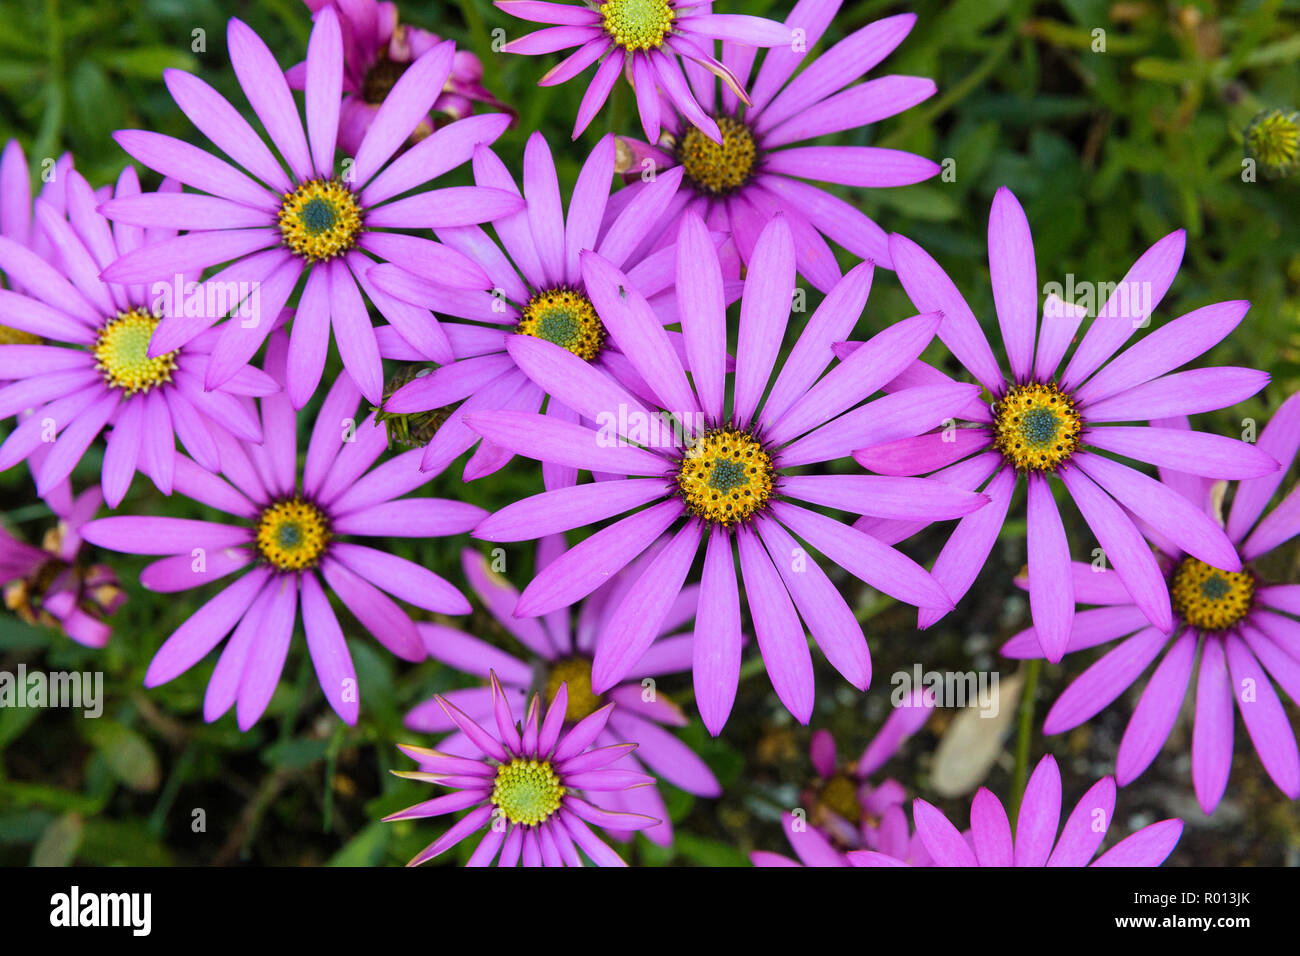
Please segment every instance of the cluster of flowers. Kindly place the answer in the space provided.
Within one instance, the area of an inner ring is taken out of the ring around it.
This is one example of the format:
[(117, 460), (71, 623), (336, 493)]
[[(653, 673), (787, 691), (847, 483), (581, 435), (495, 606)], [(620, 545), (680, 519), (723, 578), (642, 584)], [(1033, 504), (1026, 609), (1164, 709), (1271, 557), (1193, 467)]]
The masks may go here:
[[(1300, 587), (1261, 578), (1256, 562), (1300, 530), (1300, 494), (1262, 518), (1300, 444), (1300, 403), (1287, 401), (1255, 444), (1192, 429), (1186, 416), (1227, 407), (1259, 392), (1268, 376), (1242, 367), (1180, 370), (1241, 323), (1247, 302), (1210, 304), (1128, 342), (1150, 319), (1178, 272), (1186, 237), (1175, 231), (1144, 252), (1082, 333), (1086, 310), (1040, 292), (1029, 221), (1010, 190), (993, 197), (987, 255), (1006, 364), (1000, 363), (968, 303), (933, 257), (813, 182), (880, 189), (936, 176), (933, 161), (880, 147), (799, 144), (896, 115), (935, 93), (929, 79), (891, 75), (857, 83), (906, 38), (913, 16), (870, 23), (812, 57), (841, 0), (800, 0), (783, 24), (683, 0), (499, 1), (502, 11), (547, 26), (508, 43), (507, 53), (546, 54), (577, 48), (540, 80), (559, 85), (595, 66), (573, 132), (585, 130), (622, 74), (633, 87), (645, 140), (605, 135), (585, 157), (567, 206), (543, 135), (528, 138), (520, 184), (491, 146), (514, 119), (481, 85), (482, 65), (450, 42), (400, 23), (393, 3), (308, 1), (315, 17), (305, 62), (286, 70), (247, 24), (229, 22), (229, 60), (265, 137), (202, 78), (174, 69), (163, 76), (172, 97), (216, 152), (147, 130), (119, 131), (118, 144), (162, 183), (146, 193), (130, 165), (112, 187), (94, 188), (64, 159), (34, 201), (19, 146), (4, 150), (0, 258), (0, 416), (15, 422), (0, 448), (0, 470), (25, 462), (61, 525), (45, 550), (0, 537), (7, 604), (97, 647), (122, 593), (110, 569), (85, 562), (82, 545), (158, 558), (141, 573), (143, 587), (167, 594), (222, 583), (157, 650), (145, 682), (169, 682), (220, 648), (203, 707), (209, 722), (234, 709), (241, 731), (255, 724), (274, 695), (299, 616), (324, 697), (346, 723), (359, 719), (356, 672), (330, 595), (399, 659), (436, 659), (485, 683), (416, 706), (408, 727), (441, 737), (436, 749), (403, 747), (420, 767), (404, 774), (452, 789), (395, 817), (465, 813), (413, 863), (481, 833), (473, 864), (619, 864), (620, 858), (590, 827), (672, 841), (657, 779), (708, 797), (720, 791), (709, 768), (667, 729), (687, 721), (646, 679), (690, 671), (703, 724), (716, 736), (732, 711), (749, 629), (780, 702), (803, 724), (815, 706), (811, 639), (849, 684), (866, 691), (872, 666), (860, 622), (827, 571), (843, 571), (917, 610), (921, 629), (947, 615), (977, 579), (1021, 484), (1027, 489), (1027, 587), (1034, 626), (1005, 646), (1007, 656), (1051, 659), (1123, 638), (1060, 696), (1044, 729), (1059, 733), (1096, 715), (1159, 658), (1118, 754), (1120, 785), (1141, 774), (1169, 736), (1198, 657), (1193, 768), (1197, 796), (1208, 813), (1223, 796), (1233, 749), (1234, 699), (1267, 771), (1289, 797), (1300, 795), (1300, 760), (1273, 681), (1300, 700)], [(814, 820), (786, 819), (804, 863), (1087, 864), (1099, 847), (1116, 795), (1111, 777), (1089, 790), (1057, 838), (1062, 783), (1050, 757), (1034, 772), (1013, 839), (1003, 805), (982, 790), (966, 836), (921, 800), (908, 827), (901, 785), (866, 781), (931, 712), (923, 699), (896, 713), (859, 763), (840, 769), (828, 737), (814, 738)], [(472, 607), (457, 585), (382, 547), (382, 540), (469, 534), (485, 542), (536, 542), (536, 575), (518, 592), (475, 549), (463, 552), (464, 578), (522, 655), (405, 610), (464, 616)], [(541, 461), (543, 491), (496, 511), (414, 493), (470, 450), (464, 481), (495, 473), (518, 455)], [(224, 521), (95, 513), (120, 506), (137, 470), (163, 493), (224, 513)], [(894, 269), (918, 313), (852, 342), (877, 269)], [(1166, 820), (1113, 847), (1097, 863), (1160, 863), (1182, 828)], [(1073, 562), (1056, 497), (1063, 490), (1098, 540), (1113, 570)], [(934, 521), (958, 521), (930, 571), (895, 547)], [(102, 486), (73, 497), (68, 476), (102, 436)], [(799, 275), (825, 295), (807, 321), (793, 319)], [(966, 374), (961, 381), (919, 358), (936, 338)], [(345, 372), (321, 388), (331, 336)], [(437, 182), (469, 163), (473, 187)], [(316, 401), (313, 427), (299, 436), (299, 410)], [(842, 275), (833, 246), (862, 261)], [(1225, 524), (1223, 482), (1238, 481)], [(1156, 466), (1159, 481), (1112, 455)], [(565, 531), (594, 530), (570, 548)]]

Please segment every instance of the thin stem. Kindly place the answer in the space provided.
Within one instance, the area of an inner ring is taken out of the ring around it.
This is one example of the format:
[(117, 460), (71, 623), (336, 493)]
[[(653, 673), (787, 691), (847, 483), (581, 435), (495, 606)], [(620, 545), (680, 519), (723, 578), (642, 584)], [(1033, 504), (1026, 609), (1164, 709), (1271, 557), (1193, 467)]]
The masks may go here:
[(1041, 664), (1041, 659), (1033, 659), (1027, 664), (1025, 684), (1022, 691), (1011, 794), (1012, 798), (1011, 816), (1013, 821), (1017, 818), (1027, 779), (1036, 690)]

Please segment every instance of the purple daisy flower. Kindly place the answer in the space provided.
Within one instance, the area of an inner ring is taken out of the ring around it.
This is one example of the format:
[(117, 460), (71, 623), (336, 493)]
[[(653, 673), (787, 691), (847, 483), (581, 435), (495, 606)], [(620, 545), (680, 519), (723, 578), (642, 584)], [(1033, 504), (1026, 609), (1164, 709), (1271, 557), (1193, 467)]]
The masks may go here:
[[(372, 0), (304, 0), (316, 18), (327, 6), (337, 14), (343, 37), (344, 80), (342, 89), (343, 99), (339, 115), (339, 149), (354, 156), (390, 90), (415, 60), (444, 41), (431, 32), (399, 22), (397, 4)], [(466, 50), (456, 50), (447, 79), (431, 110), (455, 121), (473, 113), (476, 104), (484, 104), (498, 111), (514, 113), (482, 86), (483, 66), (477, 56)], [(291, 89), (302, 90), (306, 87), (306, 62), (285, 71)], [(410, 138), (416, 142), (434, 131), (436, 124), (433, 116), (423, 117)]]
[[(31, 182), (29, 168), (20, 144), (11, 138), (6, 144), (0, 156), (0, 235), (24, 247), (30, 247), (32, 210)], [(41, 337), (0, 323), (0, 345), (19, 344), (33, 345), (41, 343)], [(0, 277), (9, 288), (21, 291), (21, 285), (11, 277)], [(47, 183), (43, 192), (51, 189), (51, 184)], [(0, 382), (7, 380), (0, 375)]]
[[(1045, 734), (1061, 733), (1085, 722), (1119, 697), (1159, 658), (1127, 725), (1117, 756), (1116, 776), (1121, 786), (1132, 782), (1148, 767), (1165, 743), (1181, 711), (1194, 668), (1197, 674), (1192, 744), (1192, 776), (1197, 797), (1205, 813), (1212, 813), (1223, 797), (1230, 774), (1234, 744), (1234, 702), (1262, 764), (1277, 786), (1292, 800), (1300, 798), (1300, 760), (1294, 731), (1272, 683), (1276, 682), (1296, 702), (1300, 696), (1300, 585), (1276, 582), (1258, 569), (1273, 551), (1300, 532), (1300, 490), (1294, 489), (1269, 515), (1262, 514), (1288, 469), (1237, 483), (1225, 529), (1240, 558), (1237, 572), (1207, 564), (1153, 528), (1146, 529), (1169, 585), (1176, 619), (1172, 636), (1151, 628), (1115, 573), (1076, 562), (1071, 568), (1076, 601), (1096, 608), (1077, 611), (1068, 650), (1072, 652), (1124, 638), (1073, 681), (1058, 698), (1043, 724)], [(1259, 438), (1260, 449), (1290, 466), (1300, 445), (1300, 394), (1286, 400)], [(1185, 496), (1198, 509), (1219, 523), (1225, 487), (1196, 476), (1162, 470), (1163, 484)], [(1030, 658), (1042, 655), (1033, 628), (1014, 636), (1001, 650), (1009, 658)], [(1184, 419), (1166, 422), (1169, 427), (1187, 429)]]
[[(911, 153), (869, 146), (794, 146), (827, 134), (864, 127), (921, 103), (935, 92), (933, 80), (893, 74), (850, 86), (892, 52), (911, 31), (916, 15), (904, 14), (869, 23), (830, 48), (791, 79), (806, 54), (779, 48), (766, 53), (747, 106), (725, 85), (719, 91), (712, 75), (699, 70), (688, 71), (698, 100), (719, 125), (723, 142), (716, 143), (671, 115), (664, 118), (666, 137), (656, 144), (620, 139), (621, 164), (631, 183), (611, 200), (615, 209), (645, 188), (639, 177), (648, 169), (682, 168), (684, 189), (645, 240), (647, 250), (676, 232), (675, 221), (685, 207), (697, 210), (714, 229), (731, 232), (746, 264), (764, 223), (777, 211), (783, 212), (795, 236), (799, 273), (820, 290), (827, 291), (841, 276), (829, 239), (860, 258), (890, 267), (887, 233), (853, 205), (803, 180), (813, 180), (863, 188), (897, 187), (924, 181), (941, 171), (936, 163)], [(806, 31), (804, 52), (818, 41), (841, 4), (836, 0), (803, 0), (792, 12), (786, 24)], [(757, 51), (748, 45), (724, 41), (722, 59), (745, 82)]]
[[(246, 731), (261, 717), (276, 688), (300, 609), (308, 645), (325, 698), (344, 721), (355, 724), (360, 704), (356, 673), (340, 626), (316, 572), (363, 626), (386, 648), (403, 660), (420, 661), (428, 655), (412, 620), (388, 595), (437, 613), (462, 614), (471, 610), (467, 600), (446, 580), (405, 558), (341, 539), (347, 536), (437, 537), (467, 532), (485, 512), (471, 504), (435, 498), (400, 498), (429, 480), (417, 467), (418, 453), (403, 454), (371, 468), (386, 446), (382, 429), (375, 428), (373, 416), (358, 424), (354, 418), (360, 396), (350, 377), (340, 376), (327, 394), (311, 434), (301, 478), (297, 479), (297, 417), (284, 392), (262, 399), (260, 413), (267, 440), (262, 445), (221, 439), (221, 475), (213, 475), (178, 457), (175, 487), (189, 498), (234, 517), (233, 523), (163, 517), (113, 516), (88, 523), (81, 531), (87, 541), (120, 552), (165, 556), (144, 569), (140, 582), (150, 590), (171, 594), (213, 582), (244, 569), (248, 571), (209, 600), (166, 640), (151, 662), (145, 681), (147, 688), (166, 683), (198, 663), (232, 631), (209, 682), (204, 705), (204, 720), (214, 721), (235, 704), (239, 728)], [(287, 338), (279, 332), (268, 343), (268, 368), (279, 378), (286, 362)]]
[[(39, 549), (15, 538), (0, 525), (0, 586), (3, 590), (4, 606), (28, 623), (57, 627), (76, 642), (95, 649), (106, 645), (111, 633), (106, 621), (126, 599), (115, 574), (109, 566), (87, 562), (81, 531), (83, 525), (94, 517), (103, 500), (98, 485), (87, 489), (74, 498), (69, 481), (63, 481), (52, 487), (43, 499), (59, 520), (57, 526), (48, 530)], [(28, 463), (35, 469), (51, 448), (43, 446), (35, 451)]]
[[(102, 266), (150, 241), (165, 241), (173, 232), (111, 224), (95, 210), (99, 201), (82, 175), (66, 170), (66, 214), (40, 197), (35, 204), (35, 231), (43, 235), (51, 248), (50, 262), (8, 237), (0, 237), (0, 269), (25, 291), (0, 290), (0, 309), (9, 324), (40, 344), (0, 344), (0, 380), (12, 383), (0, 388), (0, 419), (33, 409), (0, 446), (0, 471), (13, 466), (46, 444), (51, 448), (34, 473), (41, 496), (67, 477), (105, 426), (111, 425), (102, 467), (103, 494), (110, 508), (120, 504), (137, 470), (147, 474), (165, 495), (172, 492), (178, 441), (208, 471), (219, 467), (215, 437), (218, 432), (260, 442), (261, 429), (240, 398), (277, 392), (279, 385), (259, 369), (243, 365), (219, 389), (207, 390), (202, 383), (216, 342), (212, 335), (197, 337), (182, 347), (151, 357), (148, 352), (157, 319), (157, 289), (148, 282), (126, 285), (100, 280)], [(112, 193), (119, 198), (168, 198), (176, 193), (142, 194), (134, 170), (127, 168)]]
[(537, 55), (579, 48), (541, 78), (540, 86), (560, 85), (599, 62), (578, 110), (573, 136), (576, 140), (605, 102), (622, 71), (635, 91), (642, 128), (651, 143), (659, 138), (663, 109), (662, 94), (684, 117), (716, 142), (723, 142), (720, 127), (697, 100), (698, 78), (690, 84), (683, 73), (683, 62), (689, 74), (702, 71), (718, 75), (743, 102), (749, 99), (732, 69), (712, 56), (713, 40), (725, 40), (754, 47), (794, 47), (796, 36), (786, 25), (755, 16), (712, 13), (712, 2), (684, 0), (594, 0), (582, 3), (559, 3), (546, 0), (496, 0), (496, 6), (505, 12), (530, 22), (554, 24), (505, 44), (505, 52)]
[(907, 705), (894, 709), (857, 761), (842, 765), (838, 759), (835, 740), (829, 731), (819, 730), (813, 735), (810, 751), (812, 765), (820, 779), (801, 795), (805, 816), (783, 813), (782, 825), (799, 861), (766, 850), (750, 853), (754, 866), (853, 866), (847, 854), (850, 850), (868, 848), (924, 866), (929, 860), (915, 835), (911, 832), (904, 809), (906, 793), (899, 781), (888, 778), (873, 786), (869, 778), (897, 753), (905, 741), (923, 726), (933, 712), (932, 698), (918, 691), (912, 695)]
[[(29, 245), (31, 234), (32, 203), (30, 171), (21, 146), (17, 140), (11, 139), (6, 144), (0, 156), (0, 234), (24, 246)], [(45, 188), (49, 188), (51, 184), (47, 183)]]
[[(1012, 374), (1004, 375), (975, 316), (947, 275), (923, 249), (899, 235), (890, 236), (891, 256), (900, 280), (916, 307), (941, 311), (945, 317), (938, 334), (955, 357), (993, 396), (992, 408), (975, 403), (961, 415), (978, 423), (854, 452), (855, 459), (867, 469), (886, 475), (932, 475), (961, 488), (983, 488), (993, 504), (959, 523), (932, 568), (935, 578), (958, 601), (970, 588), (997, 538), (1016, 487), (1023, 479), (1028, 491), (1028, 555), (1031, 613), (1048, 660), (1059, 661), (1067, 648), (1074, 615), (1070, 551), (1050, 478), (1058, 478), (1142, 611), (1157, 628), (1167, 632), (1173, 625), (1168, 589), (1153, 553), (1125, 508), (1195, 556), (1217, 567), (1240, 571), (1236, 550), (1218, 525), (1175, 492), (1137, 470), (1100, 454), (1106, 452), (1211, 478), (1252, 478), (1276, 472), (1278, 462), (1251, 444), (1220, 435), (1148, 425), (1116, 424), (1221, 409), (1255, 394), (1268, 382), (1268, 374), (1248, 368), (1211, 368), (1173, 372), (1215, 345), (1241, 321), (1250, 304), (1242, 301), (1216, 303), (1188, 313), (1115, 355), (1137, 328), (1145, 324), (1176, 277), (1186, 237), (1180, 229), (1157, 242), (1135, 264), (1100, 309), (1063, 371), (1057, 372), (1086, 312), (1048, 295), (1041, 324), (1034, 247), (1024, 210), (1005, 186), (994, 197), (989, 224), (989, 259), (994, 299)], [(926, 524), (922, 522), (876, 529), (898, 541)], [(919, 626), (928, 628), (947, 612), (941, 608), (921, 608)], [(947, 376), (921, 364), (913, 371), (927, 380)]]
[(402, 230), (482, 222), (517, 210), (519, 199), (502, 191), (475, 187), (440, 188), (397, 199), (468, 160), (476, 143), (493, 141), (510, 123), (508, 115), (488, 114), (450, 123), (395, 159), (391, 158), (428, 113), (452, 69), (454, 43), (443, 42), (410, 65), (385, 100), (355, 155), (335, 173), (335, 152), (344, 69), (342, 34), (332, 6), (319, 13), (307, 48), (306, 129), (286, 80), (269, 49), (246, 24), (232, 18), (227, 32), (232, 64), (243, 90), (285, 162), (287, 170), (232, 105), (202, 80), (183, 71), (167, 70), (164, 78), (176, 102), (199, 130), (247, 172), (180, 140), (143, 130), (118, 131), (116, 141), (140, 162), (202, 193), (115, 199), (104, 212), (116, 222), (188, 230), (186, 235), (130, 252), (107, 267), (103, 275), (116, 282), (135, 283), (230, 263), (205, 283), (205, 304), (229, 289), (221, 308), (203, 307), (165, 317), (152, 340), (150, 356), (176, 349), (227, 316), (232, 297), (244, 318), (223, 322), (204, 381), (209, 388), (223, 384), (258, 351), (301, 277), (306, 276), (291, 337), (287, 385), (294, 407), (302, 407), (315, 390), (324, 366), (331, 330), (345, 368), (372, 405), (382, 401), (383, 369), (366, 299), (422, 354), (435, 361), (451, 361), (451, 346), (431, 313), (373, 290), (365, 274), (375, 261), (395, 261), (456, 287), (489, 289), (488, 277), (468, 257)]
[(460, 756), (419, 747), (398, 745), (426, 769), (419, 771), (392, 771), (395, 775), (439, 784), (455, 791), (388, 816), (385, 821), (425, 818), (470, 809), (468, 813), (408, 863), (413, 867), (434, 858), (478, 830), (487, 829), (467, 864), (474, 866), (583, 866), (582, 854), (599, 866), (627, 865), (587, 824), (622, 832), (645, 829), (658, 822), (652, 816), (602, 809), (579, 794), (615, 793), (654, 783), (651, 776), (613, 765), (626, 759), (637, 745), (624, 743), (592, 748), (604, 732), (615, 704), (607, 704), (566, 729), (567, 687), (562, 683), (548, 708), (534, 695), (521, 730), (513, 715), (513, 709), (496, 676), (492, 675), (492, 720), (473, 721), (445, 697), (434, 698), (473, 746), (473, 756)]
[(551, 490), (505, 507), (477, 528), (474, 536), (493, 541), (525, 540), (597, 522), (646, 505), (585, 539), (543, 570), (522, 593), (515, 614), (532, 618), (567, 606), (585, 596), (665, 534), (670, 538), (614, 611), (593, 655), (593, 690), (603, 694), (626, 676), (650, 646), (707, 538), (692, 660), (697, 702), (706, 726), (716, 735), (730, 712), (738, 682), (741, 640), (740, 596), (734, 563), (737, 551), (760, 650), (777, 695), (795, 717), (806, 724), (813, 706), (813, 669), (804, 624), (830, 661), (856, 688), (867, 688), (871, 662), (861, 626), (826, 572), (796, 544), (796, 535), (832, 562), (892, 597), (915, 605), (950, 607), (950, 599), (921, 566), (878, 540), (788, 499), (859, 513), (955, 517), (979, 509), (985, 499), (942, 483), (844, 474), (795, 475), (793, 470), (845, 457), (853, 447), (918, 434), (970, 403), (978, 389), (956, 383), (902, 390), (865, 405), (860, 404), (910, 365), (934, 336), (940, 316), (923, 314), (895, 324), (818, 381), (832, 358), (830, 344), (843, 338), (862, 314), (873, 269), (865, 262), (838, 283), (817, 310), (762, 403), (786, 331), (795, 281), (794, 241), (783, 217), (775, 217), (761, 236), (744, 286), (734, 378), (728, 390), (726, 321), (721, 266), (708, 229), (696, 214), (683, 217), (677, 248), (677, 292), (686, 353), (684, 363), (650, 308), (624, 275), (593, 252), (582, 254), (586, 288), (606, 328), (656, 397), (645, 405), (616, 380), (548, 341), (514, 335), (507, 348), (532, 379), (599, 429), (516, 411), (467, 414), (466, 425), (497, 445), (540, 460), (606, 475), (611, 479)]
[[(591, 689), (591, 660), (598, 635), (608, 626), (609, 613), (653, 555), (647, 555), (592, 593), (577, 612), (575, 622), (566, 608), (541, 618), (515, 618), (512, 613), (520, 594), (494, 571), (481, 553), (467, 548), (461, 553), (466, 579), (496, 621), (531, 652), (521, 659), (466, 633), (436, 624), (417, 624), (431, 656), (459, 670), (487, 679), (493, 671), (503, 686), (502, 691), (513, 706), (522, 709), (529, 689), (538, 685), (545, 700), (553, 701), (562, 683), (568, 688), (567, 721), (578, 722), (608, 703), (618, 704), (595, 744), (606, 747), (624, 741), (638, 745), (637, 754), (624, 758), (624, 769), (649, 772), (690, 793), (706, 797), (720, 796), (721, 787), (709, 767), (687, 746), (665, 728), (686, 726), (688, 718), (667, 696), (646, 688), (645, 681), (690, 670), (693, 638), (689, 633), (678, 633), (695, 615), (699, 588), (684, 589), (662, 623), (655, 643), (634, 668), (634, 678), (600, 695)], [(639, 813), (662, 821), (643, 831), (649, 840), (663, 846), (672, 845), (673, 833), (666, 808), (656, 785), (627, 790), (591, 793), (590, 801), (608, 810)], [(473, 742), (458, 729), (436, 698), (417, 705), (405, 717), (406, 726), (418, 732), (452, 734), (436, 744), (441, 752), (461, 756), (473, 755)], [(492, 718), (493, 690), (485, 686), (449, 692), (441, 697), (455, 704), (469, 719), (482, 723)], [(544, 568), (565, 549), (563, 538), (554, 534), (538, 541), (537, 568)]]
[[(1161, 865), (1177, 843), (1183, 830), (1183, 820), (1172, 818), (1153, 823), (1133, 833), (1094, 859), (1112, 822), (1116, 793), (1115, 779), (1107, 775), (1084, 793), (1061, 828), (1060, 819), (1062, 793), (1060, 771), (1054, 758), (1048, 754), (1040, 760), (1027, 785), (1017, 819), (1014, 839), (1004, 804), (982, 786), (972, 801), (969, 832), (960, 832), (939, 809), (919, 798), (914, 801), (913, 814), (918, 835), (936, 867), (1155, 867)], [(856, 866), (900, 866), (908, 863), (877, 851), (863, 850), (847, 854)]]
[[(662, 324), (676, 322), (673, 249), (649, 257), (631, 255), (654, 212), (673, 199), (681, 174), (664, 174), (644, 192), (643, 201), (626, 205), (606, 229), (603, 241), (596, 241), (613, 177), (615, 154), (613, 135), (604, 137), (585, 160), (565, 216), (552, 152), (541, 133), (532, 134), (525, 150), (522, 194), (501, 160), (486, 146), (477, 147), (473, 161), (477, 183), (521, 195), (526, 208), (494, 223), (499, 246), (478, 225), (438, 230), (438, 239), (476, 261), (493, 281), (492, 292), (449, 290), (394, 265), (379, 265), (369, 272), (376, 287), (394, 297), (481, 324), (443, 323), (458, 359), (401, 387), (384, 403), (384, 416), (417, 414), (443, 409), (444, 420), (426, 447), (422, 468), (440, 471), (480, 440), (464, 423), (464, 416), (479, 410), (539, 411), (547, 393), (519, 369), (506, 345), (517, 334), (550, 341), (615, 377), (643, 398), (653, 401), (652, 393), (604, 328), (585, 290), (579, 255), (590, 248), (627, 273), (632, 286), (648, 300)], [(512, 453), (485, 441), (465, 466), (466, 482), (500, 469), (512, 459)], [(577, 422), (575, 411), (552, 400), (545, 413), (559, 421)], [(564, 479), (572, 483), (571, 469), (544, 468), (546, 488)], [(738, 275), (738, 263), (728, 261), (727, 275)], [(728, 302), (738, 294), (738, 283), (731, 283)]]

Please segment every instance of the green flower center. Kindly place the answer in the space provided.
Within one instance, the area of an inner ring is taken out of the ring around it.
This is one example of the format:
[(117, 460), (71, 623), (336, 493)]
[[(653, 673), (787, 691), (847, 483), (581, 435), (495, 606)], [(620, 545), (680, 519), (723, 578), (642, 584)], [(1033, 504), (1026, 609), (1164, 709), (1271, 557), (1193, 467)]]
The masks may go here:
[(154, 358), (148, 356), (149, 343), (159, 320), (142, 309), (132, 309), (109, 321), (99, 332), (92, 350), (96, 360), (96, 368), (102, 371), (108, 386), (122, 389), (129, 394), (144, 392), (171, 381), (171, 373), (177, 369), (177, 350)]
[(589, 299), (581, 293), (571, 289), (557, 289), (537, 293), (524, 308), (516, 332), (553, 343), (588, 361), (594, 360), (604, 345), (606, 331)]
[(558, 809), (565, 791), (549, 762), (532, 759), (517, 758), (499, 768), (490, 800), (510, 822), (517, 825), (534, 826), (545, 821)]
[(601, 7), (604, 29), (616, 44), (629, 51), (654, 49), (662, 45), (665, 36), (670, 32), (676, 14), (667, 0), (605, 0)]

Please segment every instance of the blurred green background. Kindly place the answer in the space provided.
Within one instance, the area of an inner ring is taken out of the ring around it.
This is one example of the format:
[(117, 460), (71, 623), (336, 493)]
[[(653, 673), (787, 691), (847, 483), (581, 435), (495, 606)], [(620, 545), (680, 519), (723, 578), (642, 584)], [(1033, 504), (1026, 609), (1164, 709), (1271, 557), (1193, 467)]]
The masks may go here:
[[(955, 179), (884, 191), (839, 190), (885, 227), (914, 237), (942, 263), (987, 324), (993, 314), (984, 242), (989, 201), (998, 185), (1010, 185), (1026, 208), (1034, 232), (1040, 282), (1117, 281), (1147, 245), (1177, 227), (1189, 231), (1184, 265), (1154, 323), (1214, 301), (1247, 297), (1254, 304), (1239, 330), (1202, 362), (1265, 367), (1274, 381), (1256, 400), (1201, 420), (1202, 428), (1238, 434), (1246, 417), (1261, 424), (1300, 380), (1300, 187), (1294, 179), (1243, 181), (1241, 130), (1258, 110), (1300, 106), (1300, 1), (1226, 3), (970, 0), (919, 3), (847, 2), (827, 37), (830, 42), (881, 16), (909, 10), (920, 16), (914, 32), (877, 71), (930, 76), (939, 95), (893, 120), (830, 141), (899, 147), (955, 164)], [(231, 714), (211, 726), (201, 721), (202, 696), (213, 660), (157, 690), (144, 691), (141, 680), (154, 650), (206, 595), (152, 596), (135, 583), (144, 559), (112, 558), (129, 592), (108, 648), (96, 653), (0, 612), (0, 669), (103, 670), (107, 701), (101, 721), (59, 710), (0, 709), (0, 864), (400, 864), (436, 837), (438, 821), (380, 824), (378, 817), (433, 795), (427, 786), (392, 778), (389, 768), (410, 766), (393, 742), (430, 743), (400, 726), (406, 708), (467, 680), (436, 664), (402, 665), (345, 618), (362, 690), (362, 721), (347, 729), (323, 702), (303, 641), (297, 639), (275, 700), (253, 732), (239, 734)], [(112, 181), (127, 159), (109, 136), (116, 128), (144, 127), (199, 141), (159, 79), (167, 66), (195, 70), (244, 109), (225, 49), (225, 20), (236, 14), (259, 31), (286, 67), (303, 59), (311, 18), (298, 0), (2, 1), (0, 5), (0, 139), (19, 138), (32, 165), (69, 150), (93, 186)], [(719, 801), (699, 800), (662, 784), (679, 835), (671, 852), (637, 839), (627, 857), (641, 864), (739, 864), (753, 848), (789, 852), (777, 821), (814, 779), (806, 754), (811, 729), (797, 726), (776, 701), (761, 670), (750, 666), (725, 735), (712, 741), (697, 720), (682, 734), (711, 764), (726, 789)], [(956, 612), (922, 636), (913, 617), (841, 572), (836, 579), (865, 623), (877, 677), (869, 694), (857, 694), (816, 655), (819, 698), (811, 726), (834, 729), (843, 755), (855, 758), (888, 713), (889, 675), (919, 662), (927, 669), (1000, 669), (1006, 688), (1019, 666), (996, 657), (996, 648), (1028, 620), (1027, 602), (1010, 581), (1025, 559), (1022, 524), (1012, 519), (983, 576)], [(1113, 840), (1154, 819), (1181, 814), (1189, 824), (1170, 862), (1188, 865), (1300, 862), (1300, 813), (1264, 775), (1241, 727), (1228, 797), (1211, 819), (1195, 807), (1189, 773), (1190, 725), (1184, 720), (1152, 768), (1119, 796)], [(483, 58), (486, 87), (518, 110), (519, 122), (496, 146), (516, 172), (528, 132), (543, 129), (569, 186), (586, 151), (608, 129), (640, 136), (625, 85), (577, 145), (568, 136), (586, 78), (549, 90), (533, 84), (558, 57), (511, 57), (492, 51), (491, 30), (518, 37), (524, 26), (481, 1), (400, 3), (403, 20), (454, 39)], [(1069, 803), (1110, 770), (1133, 700), (1129, 694), (1075, 733), (1045, 740), (1037, 732), (1047, 705), (1093, 657), (1087, 652), (1042, 670), (1028, 758), (1052, 751), (1061, 760)], [(964, 822), (968, 796), (943, 798), (929, 787), (953, 713), (942, 712), (885, 771)], [(466, 487), (455, 464), (421, 493), (464, 497), (491, 509), (541, 489), (537, 464), (518, 458), (511, 468)], [(22, 466), (0, 476), (6, 525), (35, 543), (51, 521)], [(857, 338), (914, 312), (892, 273), (879, 272)], [(462, 539), (393, 545), (456, 582)], [(166, 501), (139, 475), (121, 513), (202, 514), (192, 502)], [(1015, 741), (994, 742), (985, 783), (1010, 803)], [(717, 10), (785, 17), (788, 1), (719, 0)], [(904, 546), (921, 561), (931, 561), (949, 528), (939, 525)], [(521, 650), (481, 612), (455, 625)], [(511, 548), (509, 577), (526, 584), (532, 547)], [(1093, 546), (1073, 509), (1064, 509), (1078, 558)], [(92, 453), (76, 472), (77, 489), (96, 480), (100, 459)], [(670, 697), (689, 698), (689, 678), (662, 683)], [(206, 31), (206, 52), (191, 52), (195, 30)], [(190, 826), (197, 808), (207, 816), (202, 833)]]

